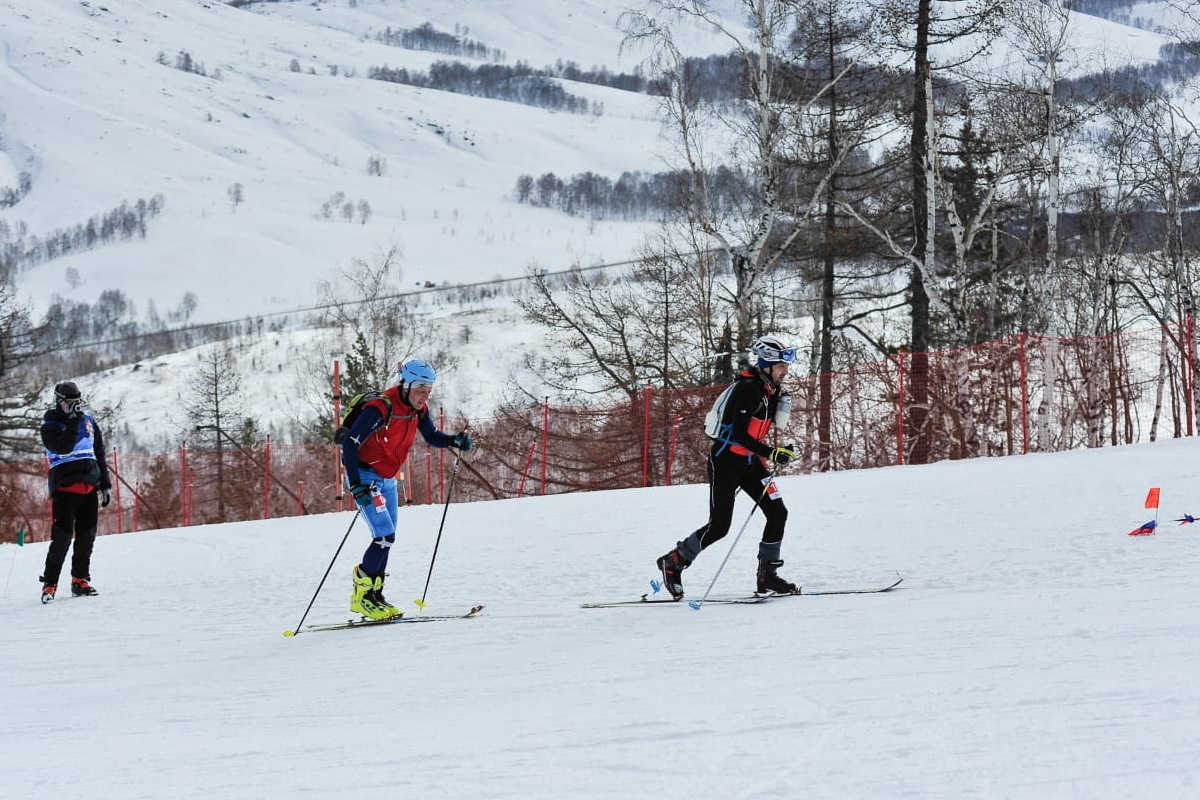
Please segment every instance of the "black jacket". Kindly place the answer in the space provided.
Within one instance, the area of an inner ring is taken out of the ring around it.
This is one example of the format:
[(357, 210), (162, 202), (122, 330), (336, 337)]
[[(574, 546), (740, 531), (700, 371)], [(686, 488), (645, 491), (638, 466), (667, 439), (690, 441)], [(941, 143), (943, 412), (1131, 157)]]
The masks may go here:
[(767, 458), (773, 449), (763, 442), (774, 420), (780, 394), (778, 388), (755, 369), (745, 369), (739, 375), (727, 400), (721, 422), (721, 436), (714, 441), (711, 452), (714, 456), (726, 453), (748, 457), (751, 453)]
[(63, 455), (71, 453), (80, 437), (80, 425), (90, 425), (93, 438), (93, 449), (95, 458), (87, 458), (61, 463), (51, 468), (48, 475), (49, 491), (53, 493), (63, 487), (79, 483), (88, 483), (100, 490), (111, 489), (111, 481), (106, 460), (106, 450), (101, 430), (92, 417), (86, 414), (70, 419), (57, 405), (45, 412), (40, 432), (42, 443), (49, 452)]

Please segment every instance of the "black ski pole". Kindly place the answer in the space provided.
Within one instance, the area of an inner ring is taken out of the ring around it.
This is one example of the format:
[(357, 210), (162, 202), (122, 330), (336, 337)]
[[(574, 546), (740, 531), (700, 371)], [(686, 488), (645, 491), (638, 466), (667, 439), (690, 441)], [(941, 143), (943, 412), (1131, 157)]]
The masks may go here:
[(361, 509), (356, 507), (356, 512), (348, 528), (316, 590), (305, 611), (295, 629), (284, 631), (284, 636), (295, 636), (300, 630), (302, 625), (313, 605), (324, 583), (331, 571), (353, 527), (361, 513)]
[(774, 480), (778, 466), (774, 465), (766, 480), (762, 491), (756, 500), (744, 522), (730, 546), (724, 558), (719, 566), (702, 598), (698, 600), (689, 600), (688, 605), (694, 610), (700, 610), (703, 604), (707, 599), (737, 544), (753, 516), (754, 512), (765, 497)]
[(418, 608), (423, 611), (426, 605), (426, 598), (431, 576), (447, 514), (453, 488), (459, 469), (459, 464), (462, 456), (461, 451), (456, 450), (456, 455), (452, 467), (452, 475), (447, 490), (446, 499), (436, 539), (433, 553), (424, 589), (421, 598), (414, 601)]

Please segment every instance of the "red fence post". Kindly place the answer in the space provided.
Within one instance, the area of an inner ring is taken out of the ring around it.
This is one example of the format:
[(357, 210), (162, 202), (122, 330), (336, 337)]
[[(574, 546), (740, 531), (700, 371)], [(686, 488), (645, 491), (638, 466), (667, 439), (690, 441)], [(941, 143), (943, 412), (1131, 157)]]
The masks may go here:
[(665, 478), (665, 485), (670, 486), (680, 426), (681, 418), (677, 413), (674, 419), (672, 430), (672, 436), (668, 453)]
[(264, 463), (265, 461), (264, 480), (264, 494), (262, 519), (268, 519), (270, 515), (270, 493), (271, 471), (271, 439), (269, 433), (266, 437)]
[(547, 478), (548, 472), (547, 468), (548, 450), (549, 410), (548, 396), (544, 399), (543, 420), (542, 451), (541, 480), (541, 495), (547, 494)]
[(194, 504), (194, 500), (195, 478), (194, 469), (189, 468), (188, 473), (188, 494), (187, 517), (187, 526), (191, 526), (193, 518)]
[(180, 523), (182, 527), (187, 527), (190, 515), (188, 489), (188, 484), (187, 446), (186, 441), (182, 444), (180, 453), (181, 467), (180, 473), (181, 483), (180, 493), (181, 511)]
[[(445, 448), (438, 448), (438, 492), (439, 502), (444, 502), (445, 498)], [(439, 409), (439, 420), (438, 429), (444, 431), (445, 429), (445, 419), (444, 408)]]
[(121, 485), (119, 465), (118, 450), (114, 449), (112, 452), (112, 471), (117, 479), (114, 483), (113, 488), (115, 496), (117, 520), (117, 533), (123, 533), (123, 517), (121, 505)]
[(905, 462), (904, 452), (905, 444), (905, 351), (902, 347), (898, 352), (899, 377), (898, 384), (897, 417), (897, 464), (902, 466)]
[(1190, 309), (1185, 316), (1185, 332), (1186, 348), (1185, 361), (1187, 369), (1186, 399), (1187, 409), (1186, 417), (1187, 423), (1187, 436), (1194, 436), (1195, 379), (1194, 358), (1195, 351), (1194, 332), (1194, 315)]
[(428, 447), (426, 450), (426, 472), (427, 494), (427, 504), (433, 504), (433, 487), (432, 464), (432, 455), (431, 451)]
[[(332, 445), (334, 473), (333, 485), (336, 499), (335, 510), (345, 510), (345, 494), (342, 490), (343, 481), (340, 448), (336, 445)], [(340, 361), (335, 359), (333, 363), (333, 386), (332, 397), (333, 401), (332, 434), (340, 424), (341, 414), (341, 388)]]
[(1028, 411), (1029, 407), (1028, 390), (1028, 367), (1027, 332), (1020, 332), (1020, 370), (1021, 392), (1021, 411), (1023, 446), (1023, 454), (1029, 454), (1029, 422)]
[(651, 384), (647, 381), (645, 392), (643, 436), (644, 434), (643, 449), (642, 481), (641, 486), (645, 488), (648, 484), (649, 461), (650, 451), (650, 422), (652, 403), (652, 389)]

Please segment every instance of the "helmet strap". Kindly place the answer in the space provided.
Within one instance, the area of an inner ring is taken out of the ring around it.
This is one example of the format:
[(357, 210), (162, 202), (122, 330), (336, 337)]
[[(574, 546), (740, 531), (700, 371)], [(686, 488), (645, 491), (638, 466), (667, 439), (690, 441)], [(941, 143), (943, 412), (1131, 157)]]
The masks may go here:
[(764, 370), (757, 365), (757, 362), (750, 365), (753, 371), (766, 385), (770, 394), (774, 394), (779, 388), (779, 384), (771, 377), (769, 370)]

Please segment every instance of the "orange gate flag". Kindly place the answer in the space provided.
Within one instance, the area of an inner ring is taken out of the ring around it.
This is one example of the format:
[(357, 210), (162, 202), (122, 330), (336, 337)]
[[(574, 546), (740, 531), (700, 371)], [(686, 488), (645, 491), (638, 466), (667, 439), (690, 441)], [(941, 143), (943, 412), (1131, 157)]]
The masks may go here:
[(1160, 500), (1160, 487), (1153, 487), (1148, 492), (1145, 503), (1145, 508), (1150, 509), (1158, 509)]

